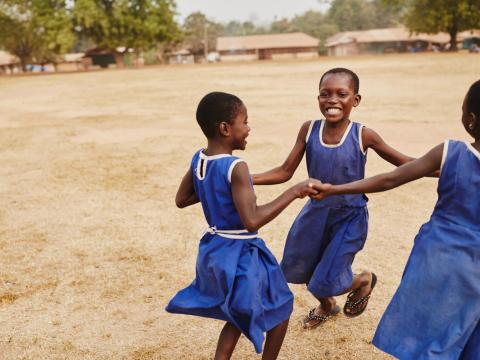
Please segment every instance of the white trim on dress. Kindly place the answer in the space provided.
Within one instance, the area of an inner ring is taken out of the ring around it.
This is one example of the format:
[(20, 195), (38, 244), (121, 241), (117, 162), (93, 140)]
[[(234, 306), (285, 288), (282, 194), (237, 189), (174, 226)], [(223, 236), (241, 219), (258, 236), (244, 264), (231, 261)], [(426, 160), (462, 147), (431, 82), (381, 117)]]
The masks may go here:
[(359, 135), (358, 133), (359, 143), (360, 149), (362, 154), (365, 155), (367, 154), (367, 150), (364, 150), (363, 145), (363, 140), (362, 135), (364, 126), (360, 124), (359, 125)]
[[(226, 157), (229, 157), (233, 155), (227, 154), (220, 154), (209, 156), (205, 155), (203, 152), (204, 149), (201, 149), (200, 152), (199, 159), (197, 163), (196, 170), (196, 175), (199, 180), (203, 180), (204, 179), (206, 175), (207, 163), (209, 160), (214, 160)], [(203, 177), (202, 175), (203, 172)]]
[(445, 140), (443, 150), (441, 163), (440, 168), (440, 175), (441, 175), (444, 163), (445, 163), (447, 156), (448, 152), (449, 140)]
[(322, 146), (329, 148), (334, 148), (338, 147), (342, 145), (346, 139), (349, 132), (353, 124), (353, 122), (350, 122), (341, 139), (339, 143), (335, 144), (325, 144), (323, 141), (323, 131), (324, 125), (326, 121), (322, 119), (319, 132), (319, 139)]
[(231, 239), (250, 239), (258, 237), (258, 234), (254, 234), (250, 233), (245, 229), (241, 230), (220, 230), (215, 227), (217, 226), (212, 226), (207, 228), (204, 232), (202, 236), (208, 233)]
[(307, 143), (311, 134), (312, 129), (314, 124), (317, 120), (311, 120), (307, 134), (305, 139), (305, 143)]
[(480, 160), (480, 152), (471, 145), (470, 143), (466, 142), (465, 143), (466, 145), (469, 150)]
[(230, 154), (220, 154), (209, 156), (208, 156), (203, 153), (203, 148), (200, 152), (200, 157), (203, 159), (212, 160), (233, 156)]
[(240, 162), (244, 162), (245, 161), (241, 159), (237, 159), (233, 161), (230, 166), (228, 172), (228, 180), (230, 184), (231, 182), (231, 178), (233, 170), (236, 164)]

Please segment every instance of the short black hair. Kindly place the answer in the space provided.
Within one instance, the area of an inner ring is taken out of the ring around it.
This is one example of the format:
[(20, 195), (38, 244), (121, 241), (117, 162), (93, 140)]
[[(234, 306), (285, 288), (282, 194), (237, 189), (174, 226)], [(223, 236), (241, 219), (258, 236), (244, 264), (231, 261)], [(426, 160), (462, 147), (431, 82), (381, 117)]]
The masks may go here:
[(477, 118), (477, 121), (480, 120), (480, 80), (474, 82), (469, 89), (466, 96), (466, 109), (470, 114), (470, 112), (474, 113)]
[(243, 102), (236, 96), (225, 92), (211, 92), (204, 96), (199, 103), (196, 112), (196, 118), (200, 127), (207, 138), (215, 138), (217, 126), (222, 122), (231, 123), (233, 119), (237, 116), (240, 110), (243, 106)]
[(320, 79), (319, 83), (319, 87), (320, 86), (325, 76), (331, 74), (337, 74), (342, 73), (347, 75), (350, 76), (352, 83), (353, 81), (354, 92), (358, 95), (360, 83), (359, 78), (356, 73), (349, 69), (345, 68), (333, 68), (324, 73)]

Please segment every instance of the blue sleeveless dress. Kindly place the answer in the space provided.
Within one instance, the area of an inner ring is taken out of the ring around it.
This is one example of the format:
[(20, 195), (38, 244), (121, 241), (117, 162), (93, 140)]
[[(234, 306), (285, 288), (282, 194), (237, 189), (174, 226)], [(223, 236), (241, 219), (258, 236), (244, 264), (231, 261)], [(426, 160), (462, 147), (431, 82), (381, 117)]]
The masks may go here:
[(293, 308), (293, 295), (276, 260), (263, 241), (254, 233), (247, 232), (236, 209), (232, 198), (230, 181), (233, 168), (241, 159), (227, 154), (223, 155), (206, 156), (199, 150), (193, 157), (191, 166), (195, 191), (201, 203), (209, 227), (200, 241), (196, 267), (196, 277), (190, 285), (176, 294), (166, 308), (167, 312), (201, 316), (225, 321), (234, 325), (254, 344), (256, 352), (261, 353), (264, 339), (264, 333), (289, 318)]
[[(317, 297), (327, 297), (342, 294), (351, 286), (353, 277), (351, 266), (357, 252), (363, 248), (367, 236), (368, 224), (367, 197), (362, 194), (338, 195), (329, 197), (321, 201), (309, 200), (296, 218), (288, 234), (281, 266), (289, 283), (308, 284), (308, 290)], [(325, 120), (316, 120), (311, 123), (306, 142), (306, 158), (309, 177), (318, 179), (325, 183), (343, 184), (364, 178), (366, 159), (361, 140), (362, 124), (350, 122), (339, 144), (333, 145), (324, 144), (322, 138)]]
[(429, 221), (421, 227), (417, 235), (399, 287), (381, 319), (373, 340), (374, 345), (384, 351), (401, 359), (414, 359), (418, 360), (433, 359), (457, 359), (480, 360), (480, 153), (469, 144), (457, 141), (447, 141), (444, 146), (444, 152), (438, 188), (438, 200)]

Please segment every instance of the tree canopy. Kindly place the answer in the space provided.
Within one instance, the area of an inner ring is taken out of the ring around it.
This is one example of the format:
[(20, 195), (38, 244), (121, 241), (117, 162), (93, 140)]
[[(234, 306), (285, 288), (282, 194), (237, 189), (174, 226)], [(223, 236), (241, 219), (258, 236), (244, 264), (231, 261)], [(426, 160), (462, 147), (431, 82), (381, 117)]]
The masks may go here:
[(175, 3), (171, 0), (75, 0), (73, 12), (76, 30), (90, 38), (98, 47), (113, 50), (119, 47), (140, 51), (149, 49), (160, 43), (173, 41), (181, 37), (181, 32), (174, 18)]
[(413, 32), (421, 32), (430, 33), (447, 32), (450, 36), (450, 50), (457, 51), (457, 34), (462, 31), (471, 29), (479, 26), (480, 22), (480, 0), (384, 0), (384, 3), (404, 7), (404, 22), (407, 28)]
[(71, 47), (74, 41), (74, 36), (71, 24), (71, 15), (66, 7), (65, 0), (3, 0), (0, 5), (0, 46), (12, 54), (18, 57), (25, 72), (27, 63), (33, 62), (40, 63), (57, 62), (58, 56), (68, 51)]
[(223, 34), (223, 25), (207, 19), (207, 18), (202, 12), (194, 12), (188, 16), (185, 20), (183, 27), (185, 39), (184, 43), (189, 50), (196, 56), (200, 56), (206, 52), (212, 51), (216, 49), (216, 41), (217, 37)]

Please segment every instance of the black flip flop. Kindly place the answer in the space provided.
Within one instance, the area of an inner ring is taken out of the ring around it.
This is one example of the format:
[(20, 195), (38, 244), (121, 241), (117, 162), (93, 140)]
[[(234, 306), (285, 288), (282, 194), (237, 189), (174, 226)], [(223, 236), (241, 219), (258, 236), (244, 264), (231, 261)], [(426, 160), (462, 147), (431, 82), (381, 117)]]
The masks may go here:
[[(303, 328), (306, 329), (311, 330), (317, 327), (331, 318), (339, 313), (340, 313), (341, 308), (337, 305), (331, 310), (330, 314), (326, 315), (315, 315), (315, 309), (317, 308), (312, 308), (304, 319), (303, 322)], [(311, 326), (306, 327), (306, 323), (313, 320), (318, 322)]]
[[(377, 276), (372, 272), (371, 288), (369, 294), (356, 300), (352, 300), (352, 297), (357, 293), (358, 289), (349, 293), (343, 309), (344, 314), (348, 317), (352, 318), (361, 315), (365, 310), (368, 304), (369, 299), (374, 288), (377, 282)], [(350, 310), (355, 310), (361, 306), (363, 306), (362, 309), (357, 312), (353, 312)]]

